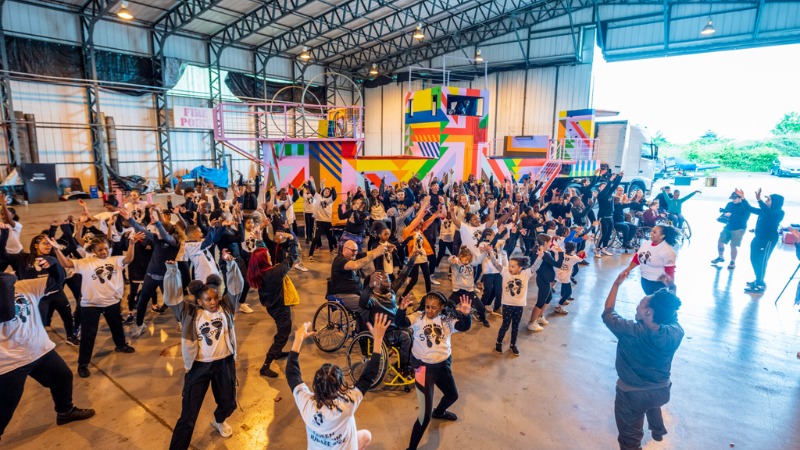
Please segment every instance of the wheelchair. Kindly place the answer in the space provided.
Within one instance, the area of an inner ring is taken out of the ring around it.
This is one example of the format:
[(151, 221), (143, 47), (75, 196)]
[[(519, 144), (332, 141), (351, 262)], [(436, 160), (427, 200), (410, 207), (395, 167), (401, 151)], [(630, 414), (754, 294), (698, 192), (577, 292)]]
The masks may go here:
[[(690, 240), (692, 236), (692, 230), (688, 221), (685, 217), (683, 220), (683, 225), (678, 231), (678, 237), (681, 243), (686, 240)], [(664, 219), (660, 221), (659, 220), (658, 225), (664, 225), (674, 227), (674, 223), (668, 219)]]
[(346, 308), (342, 300), (334, 295), (326, 295), (326, 302), (321, 305), (315, 313), (312, 323), (312, 328), (315, 333), (313, 337), (315, 343), (319, 349), (325, 352), (334, 352), (342, 348), (348, 340), (355, 337), (359, 332), (359, 324), (360, 320), (357, 315)]
[[(402, 387), (405, 392), (410, 392), (412, 386), (415, 382), (414, 374), (405, 374), (402, 365), (399, 347), (392, 345), (384, 339), (382, 343), (380, 363), (378, 373), (368, 388), (373, 390), (382, 384), (387, 387)], [(374, 352), (374, 340), (370, 332), (361, 332), (354, 337), (349, 346), (346, 355), (350, 375), (354, 383), (358, 381)]]
[[(623, 249), (624, 253), (628, 253), (631, 250), (637, 249), (641, 244), (642, 235), (640, 234), (641, 228), (637, 228), (637, 232), (631, 241), (631, 249), (625, 248), (624, 245), (624, 240), (620, 232), (614, 227), (612, 235), (609, 239), (608, 244), (608, 248)], [(594, 240), (595, 244), (601, 242), (603, 234), (602, 227), (598, 227)], [(649, 236), (649, 229), (646, 234)]]

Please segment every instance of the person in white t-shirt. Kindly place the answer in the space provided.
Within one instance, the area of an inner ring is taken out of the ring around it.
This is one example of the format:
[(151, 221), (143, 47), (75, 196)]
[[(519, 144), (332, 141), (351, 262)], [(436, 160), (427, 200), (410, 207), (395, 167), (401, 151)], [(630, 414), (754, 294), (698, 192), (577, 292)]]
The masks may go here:
[[(8, 256), (20, 254), (24, 249), (21, 242), (21, 237), (22, 225), (19, 221), (19, 217), (17, 216), (15, 211), (7, 206), (6, 194), (0, 193), (0, 223), (6, 223), (9, 227), (9, 234), (5, 252)], [(0, 266), (0, 271), (4, 270), (8, 265), (7, 263), (0, 261), (4, 266)], [(13, 258), (8, 259), (13, 260)]]
[(123, 269), (133, 261), (135, 243), (144, 240), (144, 233), (137, 233), (133, 237), (124, 256), (111, 256), (108, 242), (102, 238), (94, 238), (87, 248), (89, 255), (82, 259), (69, 259), (60, 250), (56, 241), (49, 239), (60, 264), (66, 269), (71, 269), (82, 277), (81, 292), (81, 331), (78, 364), (78, 374), (83, 378), (90, 377), (90, 372), (88, 366), (91, 360), (101, 313), (110, 329), (115, 346), (115, 352), (126, 353), (134, 353), (134, 348), (127, 344), (121, 316), (121, 301), (124, 290)]
[[(516, 345), (519, 326), (524, 308), (527, 302), (528, 284), (535, 271), (534, 265), (529, 266), (528, 258), (512, 258), (508, 261), (504, 252), (500, 252), (503, 259), (501, 272), (502, 278), (502, 311), (503, 321), (498, 333), (495, 349), (496, 353), (502, 354), (503, 341), (507, 330), (511, 327), (510, 350), (513, 356), (521, 355)], [(540, 259), (537, 253), (537, 260)]]
[[(353, 388), (349, 388), (344, 381), (344, 374), (338, 366), (328, 363), (323, 364), (314, 375), (313, 392), (302, 380), (299, 363), (299, 354), (304, 340), (315, 333), (311, 331), (311, 322), (306, 322), (296, 330), (293, 346), (287, 360), (286, 373), (288, 383), (306, 428), (309, 450), (363, 450), (371, 443), (372, 437), (368, 430), (357, 430), (354, 415), (377, 374), (382, 355), (382, 345), (374, 346), (375, 350), (361, 375)], [(384, 335), (391, 322), (384, 314), (375, 314), (375, 324), (366, 324), (375, 342), (383, 342)]]
[[(432, 418), (450, 421), (458, 420), (456, 414), (446, 410), (458, 399), (458, 392), (451, 368), (451, 335), (456, 332), (467, 332), (471, 326), (471, 303), (469, 297), (463, 295), (453, 316), (444, 316), (443, 312), (448, 300), (442, 293), (431, 292), (422, 299), (425, 305), (425, 309), (406, 316), (406, 309), (410, 306), (411, 298), (404, 298), (396, 316), (395, 323), (400, 327), (411, 327), (413, 341), (411, 365), (415, 373), (417, 396), (419, 403), (419, 414), (413, 425), (409, 446), (409, 450), (416, 450), (419, 443), (429, 423)], [(438, 387), (442, 392), (443, 396), (437, 407), (433, 409), (434, 387)]]
[(11, 419), (22, 397), (26, 381), (29, 376), (50, 390), (54, 402), (58, 426), (74, 421), (88, 419), (95, 414), (95, 410), (76, 408), (72, 402), (72, 374), (65, 362), (54, 349), (55, 345), (50, 339), (44, 328), (38, 309), (38, 303), (52, 287), (62, 284), (64, 279), (64, 270), (57, 265), (51, 265), (45, 261), (43, 269), (49, 272), (48, 277), (19, 281), (12, 274), (0, 273), (0, 439)]
[(564, 242), (564, 259), (561, 266), (556, 269), (556, 282), (561, 284), (560, 290), (561, 296), (560, 300), (554, 311), (556, 314), (567, 315), (568, 311), (564, 307), (571, 299), (572, 292), (573, 272), (575, 265), (585, 260), (585, 252), (576, 256), (575, 252), (577, 245), (573, 242)]
[(212, 222), (212, 227), (208, 232), (204, 238), (200, 226), (192, 225), (186, 229), (186, 235), (187, 239), (184, 245), (185, 256), (191, 263), (194, 270), (194, 279), (202, 281), (206, 280), (210, 275), (219, 275), (220, 271), (214, 258), (209, 249), (218, 242), (224, 231), (223, 227), (219, 226), (219, 222)]
[(676, 254), (674, 247), (677, 242), (678, 230), (672, 227), (660, 225), (652, 228), (650, 235), (650, 241), (644, 242), (637, 251), (628, 267), (623, 271), (627, 277), (633, 269), (638, 266), (641, 273), (641, 285), (646, 295), (652, 295), (658, 290), (666, 286), (674, 292), (675, 288), (674, 280), (676, 264)]
[(457, 256), (450, 256), (449, 260), (451, 272), (452, 285), (453, 291), (449, 298), (454, 303), (464, 295), (470, 298), (472, 305), (478, 312), (478, 319), (486, 328), (491, 327), (486, 317), (486, 307), (478, 296), (475, 291), (475, 282), (474, 275), (475, 267), (482, 263), (486, 257), (495, 258), (495, 254), (493, 250), (490, 246), (484, 246), (477, 259), (467, 246), (462, 246)]

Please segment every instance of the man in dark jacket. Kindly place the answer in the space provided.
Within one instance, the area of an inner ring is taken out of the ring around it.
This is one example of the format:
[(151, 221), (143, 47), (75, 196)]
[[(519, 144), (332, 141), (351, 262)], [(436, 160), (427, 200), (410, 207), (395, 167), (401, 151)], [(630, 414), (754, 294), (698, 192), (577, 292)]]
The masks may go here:
[(618, 374), (615, 403), (615, 418), (618, 430), (618, 440), (621, 450), (640, 450), (645, 415), (654, 440), (661, 441), (667, 433), (660, 408), (670, 400), (671, 381), (670, 377), (672, 360), (684, 336), (684, 331), (678, 322), (677, 311), (681, 304), (680, 300), (666, 288), (642, 299), (636, 309), (635, 321), (622, 318), (615, 312), (615, 303), (619, 287), (627, 277), (624, 271), (615, 281), (606, 301), (602, 319), (605, 324), (618, 339), (615, 366)]
[(745, 205), (742, 198), (735, 192), (728, 198), (731, 200), (720, 212), (726, 219), (725, 226), (720, 235), (718, 242), (718, 257), (711, 261), (712, 264), (717, 264), (725, 261), (724, 256), (725, 244), (731, 243), (731, 260), (727, 269), (734, 269), (739, 246), (741, 245), (742, 239), (746, 230), (750, 212)]
[(761, 197), (762, 190), (755, 191), (759, 207), (753, 207), (744, 198), (744, 191), (736, 189), (736, 194), (742, 198), (747, 209), (758, 216), (755, 229), (755, 235), (751, 243), (751, 251), (750, 258), (756, 277), (755, 281), (748, 283), (745, 292), (757, 294), (763, 293), (766, 287), (764, 280), (768, 261), (780, 237), (778, 230), (785, 213), (782, 209), (784, 202), (784, 197), (777, 194)]

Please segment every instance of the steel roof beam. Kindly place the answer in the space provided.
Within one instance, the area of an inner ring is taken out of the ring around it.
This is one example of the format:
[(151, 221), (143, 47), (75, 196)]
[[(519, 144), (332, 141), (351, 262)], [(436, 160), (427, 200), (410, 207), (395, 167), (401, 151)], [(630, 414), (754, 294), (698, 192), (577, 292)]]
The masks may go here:
[(174, 6), (156, 19), (153, 24), (153, 28), (163, 27), (163, 33), (165, 38), (173, 34), (208, 10), (222, 2), (224, 0), (183, 0), (177, 2)]
[(256, 9), (244, 15), (239, 19), (225, 27), (211, 36), (210, 39), (217, 40), (223, 49), (238, 43), (267, 26), (273, 24), (278, 20), (292, 14), (307, 17), (302, 14), (294, 11), (301, 8), (317, 1), (318, 0), (264, 0)]

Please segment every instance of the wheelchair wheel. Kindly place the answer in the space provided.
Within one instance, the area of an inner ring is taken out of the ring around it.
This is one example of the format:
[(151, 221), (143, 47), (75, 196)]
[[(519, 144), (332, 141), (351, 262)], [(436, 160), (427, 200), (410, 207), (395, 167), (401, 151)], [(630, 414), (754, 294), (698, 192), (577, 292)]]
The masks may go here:
[(690, 240), (692, 236), (692, 231), (689, 222), (686, 220), (683, 221), (682, 234), (684, 239)]
[[(372, 335), (368, 332), (363, 332), (355, 336), (351, 342), (347, 351), (347, 364), (350, 370), (350, 374), (354, 384), (359, 380), (373, 354), (374, 342)], [(378, 372), (368, 388), (373, 389), (382, 384), (384, 377), (388, 371), (389, 355), (387, 346), (381, 342), (382, 348), (381, 359)]]
[(350, 329), (350, 315), (344, 306), (338, 303), (329, 301), (320, 306), (316, 312), (313, 319), (312, 326), (315, 333), (313, 337), (316, 345), (321, 350), (327, 352), (333, 352), (343, 347), (349, 335)]

